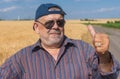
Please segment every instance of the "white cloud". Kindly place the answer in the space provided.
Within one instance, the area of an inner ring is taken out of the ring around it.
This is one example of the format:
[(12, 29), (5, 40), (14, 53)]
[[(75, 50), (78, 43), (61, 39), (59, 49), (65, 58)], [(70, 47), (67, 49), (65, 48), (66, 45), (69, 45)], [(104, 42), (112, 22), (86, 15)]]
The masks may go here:
[(98, 0), (74, 0), (78, 2), (79, 1), (100, 1)]
[(100, 13), (109, 12), (113, 12), (117, 10), (120, 10), (120, 7), (113, 7), (109, 8), (100, 8), (95, 10), (87, 11), (83, 11), (80, 13)]
[(16, 6), (10, 6), (12, 7), (8, 7), (6, 8), (0, 9), (0, 12), (6, 12), (11, 11), (17, 8)]
[(5, 2), (11, 2), (16, 1), (18, 0), (2, 0)]
[(119, 9), (120, 9), (120, 7), (113, 7), (109, 8), (101, 8), (95, 11), (98, 12), (104, 12), (113, 11)]
[(9, 2), (20, 1), (35, 1), (33, 0), (2, 0), (5, 2)]

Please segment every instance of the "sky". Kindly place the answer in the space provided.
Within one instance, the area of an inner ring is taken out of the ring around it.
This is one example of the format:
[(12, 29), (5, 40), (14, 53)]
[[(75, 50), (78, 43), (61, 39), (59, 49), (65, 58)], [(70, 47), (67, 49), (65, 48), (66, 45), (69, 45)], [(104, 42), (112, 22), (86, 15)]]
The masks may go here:
[(35, 15), (35, 12), (38, 6), (44, 3), (53, 3), (57, 4), (62, 7), (64, 11), (65, 11), (67, 15), (64, 17), (67, 19), (84, 19), (88, 18), (93, 19), (98, 18), (96, 19), (101, 18), (120, 18), (120, 0), (0, 0), (0, 19), (5, 19), (9, 20), (14, 19), (34, 19)]

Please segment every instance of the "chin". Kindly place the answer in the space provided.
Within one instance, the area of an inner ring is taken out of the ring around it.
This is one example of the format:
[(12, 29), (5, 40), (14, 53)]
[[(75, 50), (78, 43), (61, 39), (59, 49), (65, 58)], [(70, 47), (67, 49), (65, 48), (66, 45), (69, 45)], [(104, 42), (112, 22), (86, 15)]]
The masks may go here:
[(61, 42), (61, 39), (53, 39), (48, 42), (50, 42), (54, 44), (57, 43)]
[(60, 38), (52, 38), (48, 40), (49, 44), (58, 44), (62, 42), (62, 37), (58, 37)]

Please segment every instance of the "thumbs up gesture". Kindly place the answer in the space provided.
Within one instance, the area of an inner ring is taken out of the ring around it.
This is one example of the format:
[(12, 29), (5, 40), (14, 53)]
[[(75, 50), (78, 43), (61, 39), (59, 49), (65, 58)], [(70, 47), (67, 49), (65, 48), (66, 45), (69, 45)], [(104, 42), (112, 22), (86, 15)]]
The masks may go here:
[(96, 50), (97, 54), (102, 55), (100, 54), (105, 54), (107, 50), (108, 52), (109, 49), (109, 38), (107, 34), (100, 33), (96, 33), (96, 32), (92, 26), (90, 25), (88, 25), (88, 29), (91, 35), (93, 40), (93, 44)]
[(88, 27), (88, 29), (91, 35), (93, 40), (93, 44), (96, 50), (97, 55), (98, 53), (99, 59), (99, 66), (101, 71), (106, 72), (111, 72), (112, 70), (111, 69), (113, 65), (113, 64), (110, 52), (108, 51), (109, 47), (109, 40), (108, 35), (101, 33), (96, 33), (94, 29), (90, 24)]

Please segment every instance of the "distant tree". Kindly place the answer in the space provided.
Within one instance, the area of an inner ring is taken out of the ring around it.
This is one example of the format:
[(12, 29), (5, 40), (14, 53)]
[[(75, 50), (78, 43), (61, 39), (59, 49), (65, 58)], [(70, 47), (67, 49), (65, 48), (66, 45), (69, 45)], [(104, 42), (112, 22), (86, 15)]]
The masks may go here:
[(120, 23), (120, 21), (115, 21), (115, 23)]
[(84, 19), (80, 19), (80, 21), (96, 21), (94, 19), (90, 19), (86, 18)]
[(115, 23), (112, 21), (107, 21), (108, 25), (110, 23)]
[(1, 22), (3, 19), (0, 19)]

